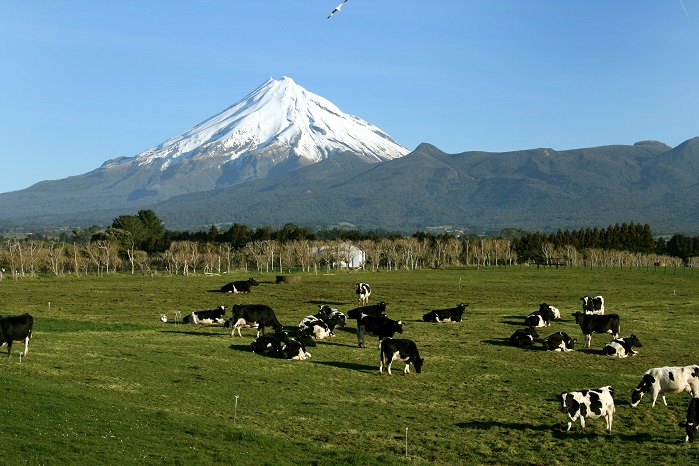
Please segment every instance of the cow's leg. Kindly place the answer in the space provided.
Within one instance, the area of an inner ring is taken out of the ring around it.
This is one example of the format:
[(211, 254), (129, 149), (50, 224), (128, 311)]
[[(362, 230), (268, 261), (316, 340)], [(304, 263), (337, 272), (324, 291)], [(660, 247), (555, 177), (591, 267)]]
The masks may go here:
[(23, 357), (26, 357), (28, 353), (28, 344), (31, 337), (31, 334), (30, 334), (25, 338), (24, 342), (25, 344), (24, 346)]
[(613, 411), (611, 411), (611, 407), (609, 407), (607, 413), (606, 417), (607, 425), (607, 433), (611, 434), (612, 429), (613, 415)]
[(584, 347), (590, 347), (591, 343), (591, 334), (586, 334), (584, 337), (585, 340)]
[(358, 342), (358, 346), (361, 347), (365, 347), (365, 328), (362, 326), (358, 328), (357, 332)]
[(408, 362), (407, 360), (406, 363), (404, 371), (404, 375), (406, 375), (410, 374), (410, 368), (409, 370), (410, 364), (409, 360)]
[(667, 405), (666, 398), (664, 394), (663, 393), (662, 398), (663, 402), (666, 407)]
[(581, 415), (580, 417), (580, 421), (582, 429), (582, 433), (585, 433), (585, 417)]
[(7, 341), (8, 350), (8, 354), (7, 357), (9, 358), (11, 355), (11, 348), (13, 343), (12, 339), (11, 339)]

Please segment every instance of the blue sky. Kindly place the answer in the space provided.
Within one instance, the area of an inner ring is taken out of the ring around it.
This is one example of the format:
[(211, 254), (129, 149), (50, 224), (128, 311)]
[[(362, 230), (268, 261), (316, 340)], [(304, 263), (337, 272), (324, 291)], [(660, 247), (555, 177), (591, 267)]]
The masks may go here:
[(628, 144), (647, 139), (659, 140), (673, 147), (699, 134), (699, 0), (350, 0), (329, 20), (327, 16), (340, 0), (208, 0), (188, 1), (0, 0), (0, 193), (26, 188), (39, 181), (87, 173), (113, 157), (133, 156), (192, 127), (240, 100), (270, 77), (289, 76), (305, 88), (334, 102), (340, 109), (375, 124), (411, 150), (426, 141), (449, 153), (479, 150), (494, 152), (545, 147), (559, 150), (613, 144)]

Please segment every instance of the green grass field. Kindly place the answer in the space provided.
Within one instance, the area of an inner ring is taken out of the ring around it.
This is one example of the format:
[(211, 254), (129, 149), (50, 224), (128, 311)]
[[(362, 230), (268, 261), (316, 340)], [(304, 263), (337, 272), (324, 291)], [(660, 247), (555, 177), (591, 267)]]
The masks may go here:
[[(29, 312), (35, 317), (34, 332), (28, 356), (19, 361), (20, 343), (15, 343), (11, 359), (0, 356), (3, 416), (0, 425), (0, 464), (233, 464), (237, 465), (452, 464), (698, 464), (699, 446), (684, 443), (684, 430), (676, 425), (684, 418), (689, 395), (668, 394), (668, 407), (659, 402), (653, 409), (646, 397), (636, 409), (629, 408), (630, 393), (647, 369), (658, 366), (696, 364), (699, 329), (699, 275), (683, 270), (542, 269), (519, 267), (367, 273), (303, 274), (301, 283), (275, 284), (275, 274), (212, 276), (114, 276), (45, 278), (0, 281), (0, 312), (4, 316)], [(345, 312), (356, 306), (354, 283), (367, 280), (372, 286), (371, 303), (387, 301), (389, 316), (406, 322), (404, 337), (415, 340), (425, 360), (422, 374), (402, 375), (403, 364), (394, 364), (394, 376), (379, 376), (377, 339), (367, 337), (368, 348), (358, 348), (353, 320), (331, 340), (319, 341), (308, 361), (288, 361), (252, 354), (249, 349), (255, 330), (245, 328), (242, 340), (220, 326), (175, 325), (174, 314), (238, 303), (264, 303), (274, 308), (280, 321), (292, 335), (302, 317), (316, 312), (319, 304), (329, 304)], [(622, 337), (635, 333), (644, 345), (633, 359), (611, 359), (600, 354), (608, 335), (593, 335), (592, 348), (582, 349), (582, 335), (571, 314), (581, 308), (580, 296), (603, 294), (607, 313), (620, 313)], [(556, 397), (562, 391), (599, 387), (613, 385), (617, 407), (612, 435), (605, 434), (603, 419), (590, 419), (584, 435), (578, 422), (569, 434)], [(509, 347), (508, 338), (543, 301), (560, 308), (563, 319), (542, 330), (535, 350)], [(422, 323), (421, 316), (431, 309), (452, 307), (461, 302), (469, 302), (463, 324)], [(579, 339), (578, 348), (572, 353), (546, 353), (539, 340), (560, 329)], [(253, 276), (262, 283), (249, 294), (224, 295), (215, 291), (224, 283)], [(167, 313), (170, 323), (160, 323), (160, 313)]]

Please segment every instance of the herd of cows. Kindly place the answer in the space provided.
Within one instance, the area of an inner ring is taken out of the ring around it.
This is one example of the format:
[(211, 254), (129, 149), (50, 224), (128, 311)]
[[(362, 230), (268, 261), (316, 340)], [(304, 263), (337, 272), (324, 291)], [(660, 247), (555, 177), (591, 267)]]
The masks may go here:
[[(360, 306), (349, 311), (347, 315), (327, 305), (320, 305), (318, 313), (304, 317), (298, 325), (300, 336), (291, 339), (278, 320), (272, 308), (262, 304), (233, 304), (231, 318), (223, 319), (226, 313), (224, 305), (212, 310), (196, 311), (184, 317), (182, 323), (197, 324), (222, 324), (242, 338), (241, 328), (257, 328), (257, 336), (250, 346), (253, 353), (271, 355), (286, 359), (303, 360), (312, 357), (307, 348), (316, 346), (315, 341), (334, 336), (335, 327), (345, 327), (348, 318), (357, 321), (358, 347), (366, 347), (365, 337), (367, 333), (377, 336), (380, 353), (379, 374), (385, 369), (391, 376), (391, 364), (397, 360), (405, 363), (404, 374), (409, 374), (411, 363), (417, 373), (421, 373), (424, 360), (413, 340), (394, 338), (396, 333), (403, 333), (403, 321), (390, 319), (386, 314), (386, 302), (368, 305), (371, 288), (368, 283), (357, 283), (356, 294)], [(680, 426), (686, 428), (686, 442), (696, 440), (699, 420), (699, 364), (681, 367), (662, 367), (649, 369), (631, 395), (631, 406), (636, 408), (645, 394), (651, 394), (653, 407), (659, 395), (667, 406), (665, 393), (691, 393), (691, 398), (687, 410), (686, 419)], [(620, 315), (604, 313), (604, 299), (601, 295), (593, 298), (584, 296), (582, 310), (573, 314), (584, 338), (584, 347), (590, 347), (593, 333), (611, 333), (613, 340), (604, 345), (603, 354), (612, 357), (628, 357), (637, 354), (631, 347), (641, 347), (641, 343), (635, 335), (620, 339)], [(559, 398), (562, 410), (567, 413), (569, 432), (573, 423), (579, 419), (584, 433), (586, 418), (605, 417), (607, 433), (611, 433), (614, 411), (614, 390), (610, 385), (602, 388), (560, 393)], [(549, 327), (552, 321), (560, 320), (560, 310), (543, 302), (538, 310), (524, 318), (525, 329), (517, 330), (509, 339), (510, 345), (521, 348), (532, 348), (539, 337), (537, 329)], [(13, 341), (23, 341), (25, 346), (19, 357), (28, 356), (28, 345), (32, 336), (33, 318), (29, 313), (17, 316), (0, 317), (0, 347), (7, 342), (9, 359)], [(453, 308), (433, 310), (423, 316), (423, 321), (440, 323), (461, 322), (468, 304), (462, 303)], [(565, 352), (573, 351), (576, 340), (560, 330), (545, 337), (541, 343), (544, 350)], [(251, 277), (249, 280), (232, 282), (221, 287), (221, 292), (232, 293), (248, 292), (259, 284)], [(274, 332), (265, 333), (266, 327), (272, 327)]]

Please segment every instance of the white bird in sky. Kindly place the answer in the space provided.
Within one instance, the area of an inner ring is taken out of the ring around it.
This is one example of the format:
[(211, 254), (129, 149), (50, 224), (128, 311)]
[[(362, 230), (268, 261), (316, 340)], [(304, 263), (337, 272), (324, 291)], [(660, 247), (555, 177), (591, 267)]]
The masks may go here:
[(341, 8), (347, 1), (348, 0), (344, 0), (343, 2), (336, 7), (335, 8), (330, 14), (328, 17), (328, 19), (333, 16), (336, 12), (339, 12)]

